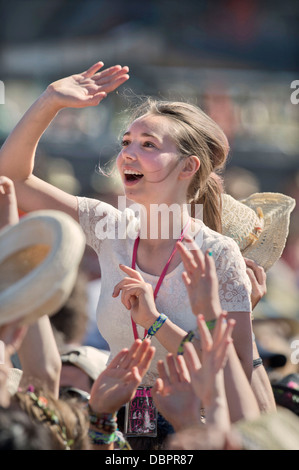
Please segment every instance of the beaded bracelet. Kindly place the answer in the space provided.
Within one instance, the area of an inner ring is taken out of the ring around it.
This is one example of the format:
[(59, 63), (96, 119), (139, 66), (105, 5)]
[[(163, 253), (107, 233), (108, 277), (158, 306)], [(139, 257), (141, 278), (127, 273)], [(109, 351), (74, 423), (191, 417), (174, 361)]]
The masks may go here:
[(167, 319), (168, 318), (165, 314), (161, 313), (157, 319), (149, 329), (147, 333), (146, 338), (150, 338), (156, 334), (157, 332), (162, 326)]
[(88, 409), (89, 419), (90, 423), (94, 426), (100, 431), (105, 434), (110, 434), (116, 431), (117, 429), (117, 417), (116, 413), (102, 413), (96, 414), (91, 408), (89, 404), (88, 405)]
[(193, 338), (194, 338), (195, 334), (193, 330), (190, 330), (182, 340), (179, 346), (177, 353), (177, 355), (183, 355), (184, 351), (184, 344), (187, 342), (192, 342)]

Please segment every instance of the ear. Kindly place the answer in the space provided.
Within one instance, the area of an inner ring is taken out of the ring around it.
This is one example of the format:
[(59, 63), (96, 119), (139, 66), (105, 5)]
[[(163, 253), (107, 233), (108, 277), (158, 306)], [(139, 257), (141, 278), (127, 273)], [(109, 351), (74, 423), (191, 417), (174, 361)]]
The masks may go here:
[(193, 175), (196, 173), (200, 166), (200, 161), (198, 157), (193, 155), (191, 155), (183, 160), (183, 164), (179, 177), (181, 179), (192, 179)]

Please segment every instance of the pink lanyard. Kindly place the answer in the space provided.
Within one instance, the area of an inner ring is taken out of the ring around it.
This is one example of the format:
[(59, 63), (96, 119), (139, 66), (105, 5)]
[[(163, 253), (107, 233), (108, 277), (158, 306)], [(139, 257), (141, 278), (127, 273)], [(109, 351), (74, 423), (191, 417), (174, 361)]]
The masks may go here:
[[(154, 291), (154, 299), (156, 299), (159, 290), (168, 269), (170, 263), (173, 257), (177, 250), (177, 249), (176, 245), (175, 245), (169, 258), (160, 276)], [(135, 240), (134, 245), (132, 259), (132, 266), (131, 264), (132, 269), (135, 269), (136, 263), (137, 251), (140, 239), (139, 235)], [(182, 231), (181, 235), (178, 241), (182, 241), (188, 228), (189, 228), (190, 222), (190, 217), (186, 225)], [(134, 336), (135, 340), (139, 338), (137, 330), (136, 324), (132, 318), (131, 316), (131, 318)], [(147, 330), (145, 330), (144, 337), (147, 335)]]

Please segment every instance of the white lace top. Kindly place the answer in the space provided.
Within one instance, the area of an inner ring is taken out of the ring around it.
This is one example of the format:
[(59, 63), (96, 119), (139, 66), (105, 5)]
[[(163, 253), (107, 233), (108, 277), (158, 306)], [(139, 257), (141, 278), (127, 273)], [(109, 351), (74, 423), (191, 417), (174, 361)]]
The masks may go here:
[[(119, 269), (119, 263), (131, 266), (134, 241), (138, 230), (138, 222), (132, 210), (126, 209), (122, 212), (108, 204), (92, 199), (78, 197), (79, 217), (80, 224), (86, 236), (87, 244), (93, 248), (98, 255), (101, 271), (101, 292), (97, 310), (97, 322), (100, 332), (109, 345), (111, 353), (109, 361), (123, 348), (130, 347), (134, 340), (130, 314), (128, 310), (122, 305), (120, 297), (113, 298), (112, 293), (115, 285), (124, 277), (124, 273)], [(231, 239), (211, 230), (200, 221), (201, 227), (195, 238), (197, 243), (204, 252), (208, 249), (212, 249), (219, 280), (219, 295), (223, 310), (230, 312), (251, 312), (250, 296), (251, 290), (251, 284), (246, 272), (246, 266), (243, 258), (236, 243)], [(187, 332), (196, 328), (196, 320), (191, 310), (186, 290), (181, 277), (184, 269), (181, 262), (176, 268), (165, 276), (156, 299), (156, 305), (159, 312), (167, 315), (169, 319)], [(152, 342), (156, 349), (156, 353), (150, 369), (142, 383), (152, 385), (157, 375), (156, 368), (157, 361), (165, 358), (167, 351), (153, 336)], [(137, 270), (141, 273), (145, 281), (151, 284), (155, 288), (159, 277), (142, 271), (136, 266)], [(137, 325), (139, 337), (143, 338), (144, 329)], [(127, 223), (128, 232), (124, 233), (124, 228)], [(107, 237), (107, 226), (110, 233)]]

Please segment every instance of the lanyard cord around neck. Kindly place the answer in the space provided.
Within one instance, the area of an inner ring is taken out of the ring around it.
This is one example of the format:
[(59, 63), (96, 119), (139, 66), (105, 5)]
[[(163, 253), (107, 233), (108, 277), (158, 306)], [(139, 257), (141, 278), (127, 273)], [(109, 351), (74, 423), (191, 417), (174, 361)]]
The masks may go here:
[[(156, 286), (154, 292), (154, 299), (156, 299), (159, 290), (164, 278), (166, 274), (170, 263), (177, 250), (177, 246), (175, 245), (168, 260), (163, 269)], [(140, 239), (139, 235), (135, 240), (133, 250), (132, 260), (132, 264), (131, 265), (132, 269), (136, 269), (135, 267), (136, 265), (137, 251)], [(191, 221), (190, 217), (187, 223), (183, 229), (181, 233), (181, 235), (178, 241), (182, 241), (190, 225)], [(134, 338), (137, 339), (139, 338), (136, 324), (132, 318), (131, 316), (132, 327), (133, 327)], [(144, 337), (147, 335), (147, 330), (145, 330)]]

